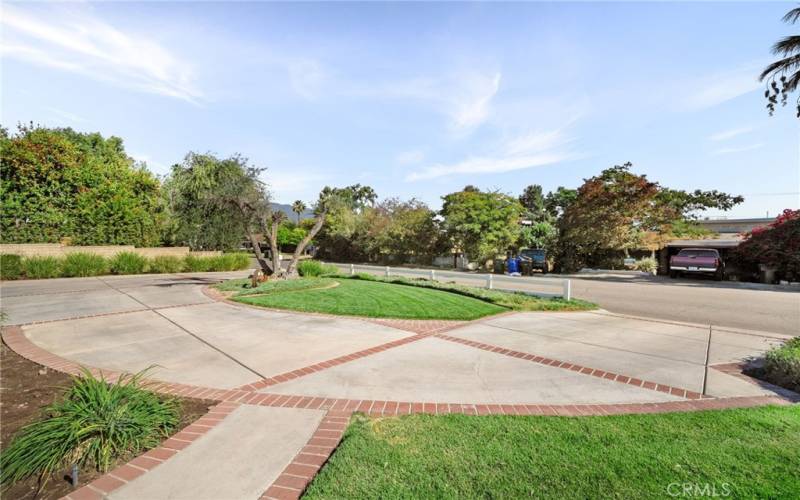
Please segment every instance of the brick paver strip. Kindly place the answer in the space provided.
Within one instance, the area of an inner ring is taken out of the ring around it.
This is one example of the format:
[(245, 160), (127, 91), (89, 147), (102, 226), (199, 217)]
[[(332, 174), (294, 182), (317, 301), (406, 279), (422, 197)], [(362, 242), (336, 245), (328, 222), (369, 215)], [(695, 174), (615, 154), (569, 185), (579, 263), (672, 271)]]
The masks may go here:
[[(172, 457), (188, 446), (203, 434), (188, 431), (186, 430), (196, 424), (192, 424), (163, 442), (160, 446), (149, 451), (125, 464), (121, 465), (86, 485), (69, 493), (61, 500), (104, 499), (108, 494), (143, 475)], [(240, 405), (223, 402), (209, 409), (208, 414), (227, 416)]]
[(699, 393), (682, 388), (674, 387), (629, 377), (624, 375), (544, 357), (529, 353), (508, 349), (493, 345), (441, 334), (433, 334), (436, 338), (520, 359), (557, 368), (569, 370), (619, 383), (657, 391), (692, 400), (696, 400), (706, 397)]

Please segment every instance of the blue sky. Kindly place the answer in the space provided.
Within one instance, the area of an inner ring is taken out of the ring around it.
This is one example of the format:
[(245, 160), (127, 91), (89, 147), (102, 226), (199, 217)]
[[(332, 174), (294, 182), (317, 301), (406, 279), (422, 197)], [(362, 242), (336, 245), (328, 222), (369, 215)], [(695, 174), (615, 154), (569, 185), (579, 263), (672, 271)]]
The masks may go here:
[(438, 209), (441, 196), (470, 184), (518, 195), (526, 184), (575, 187), (607, 166), (632, 161), (636, 171), (673, 188), (719, 189), (746, 196), (746, 202), (726, 215), (752, 217), (800, 206), (800, 126), (790, 106), (768, 117), (757, 74), (772, 59), (769, 46), (792, 29), (779, 19), (794, 4), (788, 3), (234, 3), (2, 3), (2, 123), (7, 126), (30, 121), (123, 137), (128, 152), (160, 175), (191, 150), (228, 155), (238, 151), (267, 170), (275, 201), (314, 200), (322, 185), (369, 184), (383, 197), (419, 198)]

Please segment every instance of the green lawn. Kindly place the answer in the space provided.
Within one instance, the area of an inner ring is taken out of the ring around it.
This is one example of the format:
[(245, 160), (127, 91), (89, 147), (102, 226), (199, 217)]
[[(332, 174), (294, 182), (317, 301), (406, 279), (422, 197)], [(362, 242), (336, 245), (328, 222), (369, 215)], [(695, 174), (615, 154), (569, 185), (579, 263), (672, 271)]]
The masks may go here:
[(573, 418), (557, 417), (472, 416), (452, 415), (438, 417), (421, 415), (370, 420), (360, 416), (355, 417), (338, 449), (307, 490), (304, 498), (613, 498), (667, 498), (687, 483), (692, 488), (715, 488), (718, 496), (727, 490), (732, 498), (796, 498), (800, 488), (800, 406), (790, 406), (671, 414)]
[(254, 305), (308, 312), (317, 312), (344, 315), (414, 319), (436, 319), (471, 320), (505, 311), (505, 308), (474, 298), (438, 290), (342, 278), (305, 278), (296, 280), (269, 282), (257, 289), (234, 296), (234, 300)]

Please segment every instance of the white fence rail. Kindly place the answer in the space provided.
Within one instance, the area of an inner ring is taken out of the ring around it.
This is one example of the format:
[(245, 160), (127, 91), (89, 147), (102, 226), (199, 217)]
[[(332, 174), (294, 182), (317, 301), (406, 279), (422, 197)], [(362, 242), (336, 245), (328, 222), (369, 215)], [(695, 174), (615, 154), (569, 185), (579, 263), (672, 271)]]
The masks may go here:
[(424, 269), (353, 264), (330, 263), (337, 267), (343, 272), (351, 274), (364, 273), (380, 276), (399, 276), (411, 278), (424, 278), (437, 281), (448, 282), (453, 282), (466, 285), (506, 291), (521, 292), (533, 295), (547, 297), (561, 297), (567, 300), (571, 300), (571, 283), (569, 279), (546, 277), (518, 277), (494, 274), (482, 274), (454, 271), (446, 271), (435, 269)]

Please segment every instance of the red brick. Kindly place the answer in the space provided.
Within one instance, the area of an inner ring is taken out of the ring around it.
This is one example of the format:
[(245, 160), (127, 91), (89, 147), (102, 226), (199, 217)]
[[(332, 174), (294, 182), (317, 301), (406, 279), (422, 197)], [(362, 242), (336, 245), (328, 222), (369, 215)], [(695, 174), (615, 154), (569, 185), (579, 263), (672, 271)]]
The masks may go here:
[(267, 499), (282, 500), (295, 500), (300, 498), (302, 491), (276, 486), (271, 486), (261, 497)]
[(177, 451), (159, 447), (151, 450), (144, 454), (143, 456), (149, 458), (154, 458), (160, 460), (166, 460), (173, 456)]
[(68, 498), (72, 500), (102, 500), (104, 496), (100, 493), (98, 491), (94, 490), (87, 486), (83, 487), (69, 493)]
[(281, 474), (273, 484), (274, 486), (278, 486), (292, 489), (303, 490), (309, 482), (310, 478), (304, 477), (299, 477), (286, 474)]
[(112, 477), (108, 475), (104, 475), (90, 483), (92, 487), (96, 489), (104, 492), (109, 493), (125, 484), (125, 482), (119, 479)]
[(161, 463), (161, 461), (156, 459), (144, 456), (140, 456), (130, 461), (129, 464), (138, 467), (149, 470), (155, 467)]
[(324, 464), (328, 457), (312, 454), (300, 453), (295, 457), (294, 462), (300, 464), (313, 465), (320, 466)]
[(110, 474), (127, 482), (132, 480), (140, 476), (147, 471), (131, 465), (125, 464), (111, 471)]
[(165, 441), (161, 444), (162, 447), (175, 450), (181, 450), (187, 447), (191, 443), (186, 441), (182, 441), (174, 438), (170, 438)]
[(314, 476), (319, 469), (318, 466), (293, 463), (290, 463), (283, 472), (284, 474), (288, 474), (296, 476), (311, 478)]

